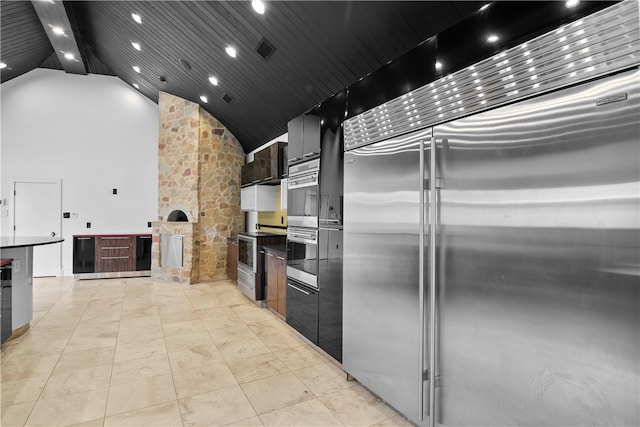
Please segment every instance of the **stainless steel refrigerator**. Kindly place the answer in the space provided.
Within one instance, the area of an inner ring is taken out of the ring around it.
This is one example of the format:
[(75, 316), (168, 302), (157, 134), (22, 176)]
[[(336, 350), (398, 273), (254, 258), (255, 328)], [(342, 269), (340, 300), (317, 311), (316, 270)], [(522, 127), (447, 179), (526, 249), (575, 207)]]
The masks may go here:
[(640, 78), (637, 68), (617, 74), (348, 151), (344, 158), (344, 306), (343, 369), (417, 425), (476, 426), (640, 425)]

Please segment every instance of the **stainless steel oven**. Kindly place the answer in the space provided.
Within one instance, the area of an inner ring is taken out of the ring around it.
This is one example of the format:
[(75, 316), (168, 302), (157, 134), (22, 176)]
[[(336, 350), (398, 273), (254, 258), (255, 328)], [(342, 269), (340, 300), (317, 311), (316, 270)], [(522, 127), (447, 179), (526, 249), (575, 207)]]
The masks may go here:
[(258, 272), (257, 271), (257, 240), (255, 237), (251, 237), (242, 235), (238, 235), (238, 266), (243, 268), (254, 273)]
[(317, 289), (318, 259), (318, 230), (289, 226), (287, 233), (287, 276), (300, 282)]
[(256, 297), (255, 286), (258, 261), (257, 256), (257, 238), (243, 235), (238, 235), (238, 278), (237, 282), (240, 290), (244, 294), (249, 298), (255, 301)]
[(318, 228), (318, 218), (319, 170), (320, 160), (316, 159), (308, 162), (289, 167), (287, 185), (287, 221), (289, 226), (298, 227), (307, 227)]

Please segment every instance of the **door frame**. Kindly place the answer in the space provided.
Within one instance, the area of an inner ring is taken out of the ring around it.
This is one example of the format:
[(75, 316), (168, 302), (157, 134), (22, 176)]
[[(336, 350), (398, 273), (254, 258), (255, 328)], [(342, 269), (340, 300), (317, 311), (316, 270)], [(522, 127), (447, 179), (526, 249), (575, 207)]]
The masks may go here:
[[(52, 207), (57, 215), (58, 219), (56, 223), (56, 232), (58, 237), (62, 237), (62, 180), (60, 179), (19, 178), (13, 178), (11, 181), (11, 203), (12, 209), (9, 209), (10, 215), (11, 233), (15, 238), (15, 225), (16, 195), (16, 185), (20, 183), (50, 184), (54, 184), (56, 189), (56, 199), (55, 206)], [(63, 275), (62, 256), (62, 245), (55, 245), (57, 248), (57, 253), (56, 276), (59, 277)]]

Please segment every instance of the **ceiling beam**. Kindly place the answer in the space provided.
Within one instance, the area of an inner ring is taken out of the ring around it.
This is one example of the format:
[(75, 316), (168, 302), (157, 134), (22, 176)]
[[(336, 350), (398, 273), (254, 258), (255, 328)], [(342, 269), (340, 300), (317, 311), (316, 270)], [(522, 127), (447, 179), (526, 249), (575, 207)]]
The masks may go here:
[[(74, 35), (74, 30), (66, 11), (63, 2), (58, 0), (33, 0), (32, 3), (40, 21), (60, 62), (67, 73), (86, 75), (87, 73), (84, 56)], [(53, 28), (59, 28), (62, 32), (62, 34), (55, 33)], [(72, 59), (67, 58), (66, 55), (73, 55)]]

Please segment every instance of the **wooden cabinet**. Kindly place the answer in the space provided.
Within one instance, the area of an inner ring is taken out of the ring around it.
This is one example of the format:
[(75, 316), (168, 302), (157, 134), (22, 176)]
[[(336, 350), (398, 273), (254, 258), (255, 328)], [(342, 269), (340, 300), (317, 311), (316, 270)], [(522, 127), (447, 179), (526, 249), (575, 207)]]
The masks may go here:
[(318, 115), (306, 114), (290, 120), (288, 126), (288, 163), (289, 165), (308, 160), (318, 157), (320, 153), (320, 119)]
[(286, 260), (284, 254), (268, 249), (265, 249), (267, 269), (267, 292), (266, 303), (270, 308), (284, 318), (286, 317)]
[(275, 142), (254, 154), (253, 161), (242, 166), (241, 173), (241, 185), (244, 186), (255, 184), (267, 184), (278, 185), (280, 179), (286, 176), (287, 168), (286, 152), (287, 142)]
[(73, 269), (74, 277), (78, 279), (91, 278), (123, 277), (146, 276), (150, 275), (151, 253), (152, 236), (147, 234), (141, 235), (129, 234), (121, 235), (79, 235), (73, 236)]
[(96, 238), (95, 259), (96, 272), (109, 272), (132, 271), (136, 270), (135, 256), (136, 240), (136, 236), (101, 236)]
[(237, 281), (237, 267), (238, 247), (237, 240), (227, 239), (227, 258), (226, 273), (230, 280)]

